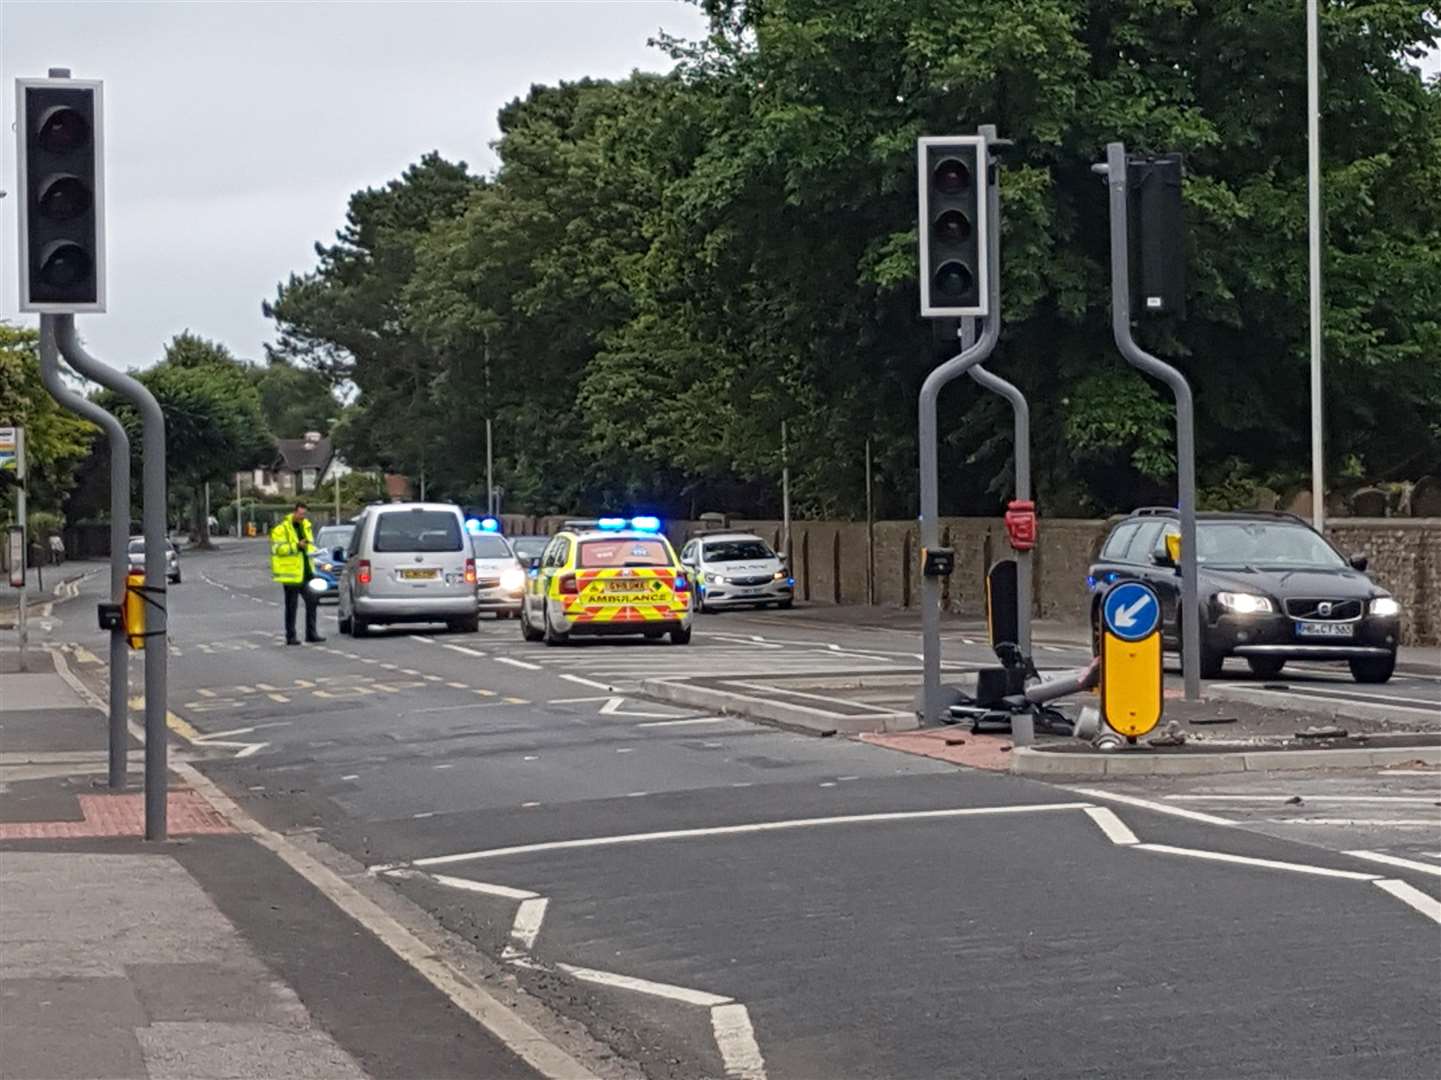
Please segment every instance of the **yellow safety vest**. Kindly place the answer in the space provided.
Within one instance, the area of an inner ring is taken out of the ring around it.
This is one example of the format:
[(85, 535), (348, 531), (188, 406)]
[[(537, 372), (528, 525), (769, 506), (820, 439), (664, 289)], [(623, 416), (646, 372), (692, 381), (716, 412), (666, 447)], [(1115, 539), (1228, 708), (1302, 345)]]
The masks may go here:
[[(283, 584), (303, 584), (305, 575), (305, 559), (303, 550), (295, 543), (294, 518), (287, 516), (270, 531), (271, 568), (273, 580)], [(314, 551), (312, 527), (308, 518), (298, 523), (305, 545), (304, 551)]]

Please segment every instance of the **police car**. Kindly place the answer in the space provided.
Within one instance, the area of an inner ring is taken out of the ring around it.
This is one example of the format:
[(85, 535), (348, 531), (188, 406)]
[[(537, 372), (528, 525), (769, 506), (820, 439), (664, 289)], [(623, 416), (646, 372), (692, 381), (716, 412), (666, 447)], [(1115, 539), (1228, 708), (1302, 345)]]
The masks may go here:
[(567, 527), (552, 537), (541, 556), (531, 561), (520, 617), (522, 634), (526, 641), (544, 641), (549, 645), (560, 645), (577, 635), (638, 635), (654, 639), (667, 635), (675, 646), (690, 643), (693, 610), (691, 582), (655, 517), (641, 516), (566, 523)]

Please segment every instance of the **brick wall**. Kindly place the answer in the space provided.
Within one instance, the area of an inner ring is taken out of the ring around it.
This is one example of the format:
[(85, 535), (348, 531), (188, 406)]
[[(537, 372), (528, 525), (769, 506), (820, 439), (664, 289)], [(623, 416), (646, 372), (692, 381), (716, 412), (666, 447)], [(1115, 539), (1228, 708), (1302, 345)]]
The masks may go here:
[[(1412, 645), (1441, 643), (1441, 518), (1395, 519), (1333, 519), (1327, 526), (1328, 537), (1345, 553), (1366, 554), (1372, 578), (1395, 594), (1402, 606), (1402, 641)], [(866, 603), (867, 531), (864, 523), (792, 521), (790, 563), (800, 600), (819, 604)], [(1086, 573), (1108, 529), (1104, 520), (1041, 519), (1038, 546), (1033, 559), (1035, 614), (1042, 618), (1082, 622), (1089, 614)], [(942, 518), (942, 541), (956, 549), (956, 571), (943, 590), (945, 610), (974, 617), (983, 614), (985, 568), (1009, 552), (1003, 520), (996, 518)], [(881, 521), (874, 524), (874, 595), (878, 606), (914, 606), (919, 600), (919, 527), (915, 521)], [(509, 535), (554, 532), (565, 517), (532, 518), (507, 514), (502, 521)], [(780, 520), (732, 520), (731, 528), (756, 533), (778, 547), (782, 529)], [(666, 532), (678, 548), (697, 529), (696, 522), (667, 521)]]

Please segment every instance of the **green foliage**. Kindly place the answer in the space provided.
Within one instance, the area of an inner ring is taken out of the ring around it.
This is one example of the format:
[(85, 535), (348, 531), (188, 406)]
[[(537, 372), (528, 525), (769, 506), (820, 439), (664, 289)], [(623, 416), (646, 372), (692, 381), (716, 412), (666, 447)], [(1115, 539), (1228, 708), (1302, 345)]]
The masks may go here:
[[(0, 426), (25, 426), (28, 472), (27, 511), (33, 520), (37, 512), (59, 512), (67, 493), (74, 487), (77, 468), (84, 462), (99, 432), (88, 422), (60, 408), (46, 390), (40, 376), (37, 331), (0, 321)], [(8, 483), (0, 492), (0, 517), (13, 517), (16, 495)]]
[(275, 438), (299, 438), (309, 431), (328, 432), (340, 409), (328, 380), (316, 370), (297, 367), (281, 358), (273, 356), (263, 368), (255, 369), (254, 377), (262, 414), (269, 430)]
[[(1171, 497), (1174, 417), (1168, 392), (1123, 367), (1111, 338), (1105, 189), (1089, 171), (1107, 141), (1186, 154), (1190, 319), (1145, 326), (1147, 346), (1185, 369), (1195, 389), (1200, 476), (1228, 500), (1252, 479), (1304, 471), (1308, 449), (1304, 60), (1295, 0), (925, 0), (704, 0), (713, 32), (701, 42), (664, 41), (677, 63), (673, 74), (537, 88), (501, 110), (498, 173), (483, 181), (431, 154), (385, 188), (357, 193), (337, 245), (317, 248), (317, 270), (283, 285), (269, 310), (281, 331), (275, 352), (356, 384), (360, 396), (341, 443), (348, 458), (426, 475), (432, 492), (470, 493), (484, 477), (483, 418), (496, 420), (497, 474), (511, 504), (538, 511), (651, 505), (672, 513), (713, 508), (775, 513), (782, 422), (787, 422), (797, 512), (858, 514), (863, 504), (860, 462), (867, 437), (875, 450), (880, 514), (914, 513), (916, 396), (933, 361), (929, 328), (916, 316), (914, 138), (993, 122), (1016, 143), (1002, 163), (1004, 332), (993, 366), (1025, 389), (1032, 404), (1036, 485), (1046, 513), (1099, 512)], [(1424, 84), (1410, 62), (1438, 40), (1432, 5), (1404, 0), (1324, 4), (1328, 455), (1375, 479), (1420, 475), (1441, 459), (1441, 84)], [(1009, 417), (994, 399), (965, 384), (942, 399), (943, 504), (947, 511), (992, 512), (1009, 488)]]

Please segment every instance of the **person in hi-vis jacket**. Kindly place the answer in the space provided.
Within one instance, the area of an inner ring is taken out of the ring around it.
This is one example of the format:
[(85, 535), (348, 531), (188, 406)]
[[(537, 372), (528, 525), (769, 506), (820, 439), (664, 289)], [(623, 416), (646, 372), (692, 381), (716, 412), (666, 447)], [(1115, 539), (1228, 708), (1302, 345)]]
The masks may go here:
[(292, 513), (276, 525), (269, 533), (272, 577), (284, 588), (284, 620), (287, 645), (300, 645), (295, 626), (298, 603), (303, 599), (306, 612), (306, 643), (324, 642), (317, 629), (318, 595), (306, 587), (312, 576), (311, 557), (315, 550), (311, 523), (307, 518), (307, 506), (302, 502), (297, 502)]

